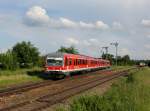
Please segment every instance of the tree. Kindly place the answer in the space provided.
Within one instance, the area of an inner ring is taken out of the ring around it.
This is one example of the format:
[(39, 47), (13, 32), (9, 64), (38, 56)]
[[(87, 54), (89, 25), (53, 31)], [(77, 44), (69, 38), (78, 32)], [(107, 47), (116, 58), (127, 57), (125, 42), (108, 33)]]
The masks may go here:
[(130, 63), (130, 59), (129, 55), (126, 55), (122, 57), (122, 60), (124, 63), (126, 65)]
[(110, 54), (104, 54), (103, 52), (102, 57), (102, 59), (107, 59), (112, 63), (113, 63), (114, 57), (114, 55)]
[(45, 56), (39, 56), (38, 65), (39, 67), (43, 67), (45, 64)]
[(69, 53), (74, 54), (78, 54), (79, 53), (77, 49), (76, 50), (74, 46), (67, 47), (61, 46), (59, 50), (58, 48), (58, 52)]
[(39, 52), (37, 48), (33, 46), (34, 45), (29, 42), (28, 42), (22, 41), (24, 42), (18, 43), (13, 47), (12, 51), (15, 55), (16, 53), (17, 59), (18, 63), (19, 61), (20, 66), (26, 66), (24, 67), (36, 65), (38, 63), (39, 57)]

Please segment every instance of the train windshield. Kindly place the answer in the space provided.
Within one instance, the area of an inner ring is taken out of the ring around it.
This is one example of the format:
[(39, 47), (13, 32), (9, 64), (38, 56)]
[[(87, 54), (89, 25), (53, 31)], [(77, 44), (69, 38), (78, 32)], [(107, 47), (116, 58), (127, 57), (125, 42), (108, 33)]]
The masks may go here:
[(47, 65), (50, 66), (62, 66), (63, 64), (63, 59), (61, 58), (52, 58), (54, 59), (50, 58), (52, 59), (47, 59)]

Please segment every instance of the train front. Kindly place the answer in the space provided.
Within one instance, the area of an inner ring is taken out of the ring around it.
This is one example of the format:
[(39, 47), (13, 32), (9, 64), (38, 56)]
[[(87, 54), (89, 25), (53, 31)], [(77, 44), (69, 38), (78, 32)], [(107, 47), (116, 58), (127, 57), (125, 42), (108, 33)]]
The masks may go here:
[(63, 54), (61, 53), (50, 53), (52, 54), (48, 54), (46, 58), (46, 62), (45, 69), (46, 73), (51, 74), (63, 74), (63, 62), (64, 64), (63, 59)]

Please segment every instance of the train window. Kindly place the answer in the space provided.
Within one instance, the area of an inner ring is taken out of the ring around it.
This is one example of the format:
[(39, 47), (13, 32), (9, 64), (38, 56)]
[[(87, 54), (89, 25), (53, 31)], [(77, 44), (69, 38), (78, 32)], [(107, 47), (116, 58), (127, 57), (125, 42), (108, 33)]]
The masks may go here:
[(76, 65), (76, 60), (74, 58), (74, 65)]
[(65, 62), (65, 66), (69, 65), (68, 64), (68, 59), (66, 57)]
[(81, 58), (80, 62), (81, 60), (81, 64), (83, 64), (83, 60)]
[(63, 64), (63, 59), (61, 58), (57, 59), (47, 59), (47, 65), (50, 66), (62, 66)]
[(76, 65), (78, 65), (78, 62), (76, 58)]
[(78, 58), (78, 65), (80, 65), (80, 60)]
[(85, 60), (83, 60), (83, 65), (85, 65)]
[(80, 64), (82, 64), (82, 59), (80, 59)]
[(69, 59), (69, 65), (72, 65), (72, 59)]

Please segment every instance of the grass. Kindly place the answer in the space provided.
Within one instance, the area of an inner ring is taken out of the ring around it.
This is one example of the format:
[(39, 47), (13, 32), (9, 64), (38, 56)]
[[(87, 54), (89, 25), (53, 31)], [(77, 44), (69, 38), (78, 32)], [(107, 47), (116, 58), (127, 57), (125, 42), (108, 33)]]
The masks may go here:
[(7, 76), (14, 75), (27, 74), (28, 71), (41, 71), (42, 69), (43, 68), (35, 67), (34, 68), (24, 69), (19, 69), (12, 71), (14, 70), (0, 70), (0, 76)]
[[(42, 69), (37, 67), (30, 69), (19, 69), (15, 71), (5, 70), (7, 71), (0, 71), (0, 88), (3, 88), (18, 84), (21, 84), (29, 82), (33, 82), (42, 81), (43, 79), (38, 76), (38, 73), (36, 77), (36, 74), (37, 72), (41, 72)], [(30, 76), (31, 71), (33, 74), (31, 75)], [(32, 75), (34, 74), (34, 76)]]
[(133, 67), (134, 66), (116, 66), (114, 65), (110, 68), (113, 69), (117, 70), (121, 69), (125, 69)]
[(56, 111), (150, 111), (150, 70), (149, 68), (145, 68), (144, 70), (140, 70), (140, 71), (132, 75), (125, 77), (121, 78), (118, 82), (112, 85), (112, 88), (103, 95), (96, 94), (92, 95), (87, 95), (76, 98), (73, 101), (67, 109), (65, 108), (60, 108)]

